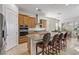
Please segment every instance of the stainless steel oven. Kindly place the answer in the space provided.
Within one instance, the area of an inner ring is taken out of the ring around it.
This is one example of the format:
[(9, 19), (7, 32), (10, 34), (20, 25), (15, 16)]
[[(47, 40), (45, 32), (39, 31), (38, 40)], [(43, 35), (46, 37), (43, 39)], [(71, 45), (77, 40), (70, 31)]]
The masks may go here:
[(20, 25), (20, 34), (19, 32), (20, 36), (24, 36), (28, 34), (28, 26), (26, 25)]

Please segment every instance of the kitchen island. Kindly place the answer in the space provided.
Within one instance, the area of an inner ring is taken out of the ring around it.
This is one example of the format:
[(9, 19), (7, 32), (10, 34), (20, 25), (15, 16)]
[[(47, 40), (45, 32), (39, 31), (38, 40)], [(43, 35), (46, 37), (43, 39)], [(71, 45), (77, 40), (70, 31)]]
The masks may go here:
[[(31, 33), (25, 36), (29, 37), (28, 38), (28, 51), (30, 55), (36, 55), (36, 43), (42, 41), (43, 35), (47, 32), (41, 32), (37, 33), (32, 33), (34, 34)], [(57, 33), (53, 33), (52, 37), (51, 38), (52, 40), (53, 35)], [(42, 50), (40, 49), (39, 47), (38, 51)]]
[(38, 33), (31, 33), (25, 36), (29, 37), (28, 38), (28, 44), (27, 45), (29, 54), (32, 55), (36, 55), (36, 43), (40, 41), (42, 41), (43, 35), (47, 32), (40, 32)]

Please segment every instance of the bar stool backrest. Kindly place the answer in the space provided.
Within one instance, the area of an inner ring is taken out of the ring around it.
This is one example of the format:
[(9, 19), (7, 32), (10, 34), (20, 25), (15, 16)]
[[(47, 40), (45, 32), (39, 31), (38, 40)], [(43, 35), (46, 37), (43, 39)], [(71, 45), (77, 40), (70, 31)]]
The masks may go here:
[(64, 36), (64, 34), (62, 33), (59, 34), (59, 39), (62, 39)]
[(66, 38), (68, 34), (67, 31), (64, 35), (64, 38)]
[(44, 34), (43, 38), (43, 42), (48, 43), (50, 39), (51, 35), (50, 33), (45, 33), (47, 34)]
[(59, 38), (58, 35), (59, 34), (55, 34), (53, 37), (52, 42), (53, 43)]

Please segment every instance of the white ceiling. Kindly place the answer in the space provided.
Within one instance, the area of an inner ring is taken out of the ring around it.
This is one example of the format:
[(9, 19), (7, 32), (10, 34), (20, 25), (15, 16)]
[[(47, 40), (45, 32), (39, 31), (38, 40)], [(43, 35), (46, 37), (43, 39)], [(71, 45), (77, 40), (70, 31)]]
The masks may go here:
[(43, 16), (42, 14), (42, 16), (47, 17), (56, 18), (57, 19), (61, 19), (59, 20), (73, 17), (79, 16), (79, 4), (71, 4), (67, 5), (63, 4), (19, 4), (17, 5), (19, 8), (19, 10), (22, 10), (30, 14), (35, 15), (35, 10), (36, 8), (40, 8), (42, 11)]

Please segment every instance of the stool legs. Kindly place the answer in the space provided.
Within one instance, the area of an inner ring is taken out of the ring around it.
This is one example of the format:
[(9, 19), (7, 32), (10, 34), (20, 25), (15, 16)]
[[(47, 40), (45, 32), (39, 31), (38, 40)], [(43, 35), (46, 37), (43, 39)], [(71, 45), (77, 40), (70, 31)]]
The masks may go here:
[(36, 55), (38, 55), (37, 52), (38, 54), (37, 48), (38, 48), (36, 43)]

